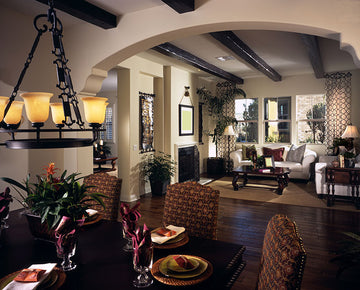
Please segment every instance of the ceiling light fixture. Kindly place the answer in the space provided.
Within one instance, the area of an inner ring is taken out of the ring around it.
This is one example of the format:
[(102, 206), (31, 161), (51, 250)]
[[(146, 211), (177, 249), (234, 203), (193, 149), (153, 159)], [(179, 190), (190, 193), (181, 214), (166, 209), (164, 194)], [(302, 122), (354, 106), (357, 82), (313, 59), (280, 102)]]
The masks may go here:
[(223, 62), (231, 60), (234, 60), (234, 57), (229, 55), (230, 56), (222, 56), (216, 57), (216, 59)]
[[(78, 105), (78, 100), (74, 91), (70, 74), (70, 70), (67, 64), (69, 59), (66, 59), (62, 40), (62, 33), (63, 27), (61, 22), (57, 17), (54, 8), (54, 3), (50, 0), (49, 5), (48, 13), (37, 15), (34, 20), (34, 26), (38, 33), (34, 41), (33, 45), (16, 84), (10, 97), (0, 97), (0, 133), (9, 133), (12, 139), (0, 144), (12, 149), (29, 149), (62, 148), (91, 146), (99, 137), (99, 132), (106, 129), (101, 129), (101, 125), (104, 121), (107, 102), (107, 98), (90, 97), (82, 98), (84, 105), (85, 118), (91, 129), (86, 129), (84, 125)], [(55, 86), (62, 91), (58, 97), (63, 101), (60, 103), (50, 103), (50, 99), (53, 94), (41, 92), (32, 92), (20, 94), (24, 102), (14, 100), (27, 70), (31, 62), (41, 36), (47, 31), (52, 33), (53, 47), (52, 53), (57, 57), (53, 63), (56, 65), (58, 82)], [(63, 132), (83, 132), (90, 131), (94, 134), (92, 138), (63, 138)], [(19, 129), (21, 121), (22, 111), (24, 104), (27, 117), (32, 124), (33, 129)], [(49, 107), (51, 107), (53, 121), (58, 129), (43, 129), (44, 123), (48, 118), (49, 112)], [(36, 139), (15, 139), (15, 133), (36, 133)], [(58, 132), (57, 138), (41, 138), (41, 132)], [(45, 24), (40, 25), (40, 19), (46, 19), (50, 24), (50, 28)], [(71, 128), (76, 122), (78, 129)], [(63, 129), (66, 124), (67, 128)]]

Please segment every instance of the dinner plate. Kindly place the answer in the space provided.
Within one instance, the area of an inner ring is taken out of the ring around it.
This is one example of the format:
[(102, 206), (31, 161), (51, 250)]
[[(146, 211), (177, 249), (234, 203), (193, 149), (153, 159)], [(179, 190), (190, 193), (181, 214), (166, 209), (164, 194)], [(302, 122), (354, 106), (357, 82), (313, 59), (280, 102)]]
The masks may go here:
[(162, 244), (153, 243), (155, 248), (162, 249), (171, 249), (179, 247), (185, 245), (189, 240), (188, 234), (185, 231), (174, 238), (169, 240)]
[(171, 260), (172, 260), (176, 263), (173, 258), (176, 255), (171, 255), (167, 257), (160, 263), (159, 268), (160, 272), (165, 276), (170, 277), (183, 279), (187, 279), (196, 277), (202, 274), (206, 271), (208, 264), (207, 262), (194, 256), (191, 256), (185, 255), (186, 259), (187, 258), (191, 261), (197, 261), (199, 265), (192, 271), (178, 272), (180, 271), (174, 271), (174, 266)]
[(205, 271), (200, 275), (196, 276), (192, 278), (188, 278), (180, 277), (182, 278), (177, 278), (166, 276), (160, 272), (160, 265), (164, 260), (168, 258), (167, 256), (166, 258), (162, 258), (156, 261), (153, 265), (151, 271), (151, 273), (154, 278), (155, 279), (164, 284), (174, 286), (190, 286), (195, 285), (202, 282), (206, 280), (212, 275), (213, 271), (213, 267), (211, 263), (205, 259), (200, 257), (195, 257), (198, 259), (203, 261), (207, 263), (207, 267)]
[(183, 256), (189, 259), (188, 260), (193, 266), (193, 267), (189, 269), (181, 267), (178, 264), (175, 260), (174, 258), (169, 259), (167, 263), (167, 268), (172, 271), (175, 272), (181, 273), (193, 271), (197, 269), (199, 267), (200, 263), (197, 259), (191, 258), (193, 257)]
[[(43, 281), (41, 283), (36, 289), (48, 289), (46, 290), (54, 289), (58, 289), (64, 282), (66, 278), (66, 274), (60, 269), (56, 267), (55, 267), (53, 271), (50, 272), (47, 278)], [(6, 276), (1, 279), (0, 280), (0, 289), (2, 289), (8, 285), (21, 271), (22, 270), (20, 270)]]

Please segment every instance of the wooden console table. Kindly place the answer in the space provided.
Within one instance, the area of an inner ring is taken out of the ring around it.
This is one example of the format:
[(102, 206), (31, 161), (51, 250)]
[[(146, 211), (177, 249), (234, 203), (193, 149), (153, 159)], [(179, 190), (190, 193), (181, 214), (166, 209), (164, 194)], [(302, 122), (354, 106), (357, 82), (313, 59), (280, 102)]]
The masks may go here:
[[(98, 158), (94, 158), (93, 163), (98, 165), (98, 167), (96, 168), (94, 168), (94, 173), (101, 172), (106, 172), (115, 171), (116, 169), (115, 167), (116, 163), (116, 159), (117, 161), (118, 157), (110, 157), (108, 158), (102, 159)], [(107, 161), (111, 161), (112, 168), (107, 168), (101, 167), (101, 165), (106, 164)]]
[[(360, 177), (360, 168), (347, 168), (331, 167), (327, 167), (326, 170), (327, 195), (327, 206), (330, 206), (334, 204), (335, 194), (335, 184), (339, 184), (351, 186), (352, 199), (357, 209), (360, 209), (359, 191)], [(329, 189), (332, 185), (332, 190)]]

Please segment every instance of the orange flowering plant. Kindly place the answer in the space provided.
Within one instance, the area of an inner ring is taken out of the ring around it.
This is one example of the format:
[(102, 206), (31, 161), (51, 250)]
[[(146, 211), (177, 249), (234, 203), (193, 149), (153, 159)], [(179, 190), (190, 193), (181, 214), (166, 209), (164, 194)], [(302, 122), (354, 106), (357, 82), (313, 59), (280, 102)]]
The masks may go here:
[[(51, 228), (55, 227), (64, 215), (75, 221), (89, 216), (86, 211), (89, 207), (88, 201), (94, 200), (99, 204), (105, 207), (102, 199), (105, 195), (98, 193), (91, 193), (87, 192), (88, 186), (79, 183), (80, 178), (76, 177), (81, 173), (73, 173), (67, 176), (66, 170), (58, 177), (54, 176), (57, 170), (54, 163), (51, 163), (43, 169), (47, 172), (41, 176), (37, 174), (37, 183), (30, 183), (30, 175), (27, 176), (23, 184), (16, 181), (10, 178), (2, 177), (1, 179), (12, 185), (22, 198), (22, 200), (18, 200), (25, 208), (29, 208), (34, 214), (38, 214), (41, 218), (42, 223), (46, 221)], [(19, 189), (26, 192), (25, 196)]]

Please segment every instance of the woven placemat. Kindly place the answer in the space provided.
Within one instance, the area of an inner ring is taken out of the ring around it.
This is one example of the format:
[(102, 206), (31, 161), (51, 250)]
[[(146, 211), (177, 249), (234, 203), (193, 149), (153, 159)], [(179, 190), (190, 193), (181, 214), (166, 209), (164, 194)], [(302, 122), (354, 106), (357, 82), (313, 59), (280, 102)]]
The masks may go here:
[(196, 277), (189, 279), (181, 279), (169, 277), (164, 276), (159, 269), (161, 262), (167, 257), (160, 259), (154, 263), (152, 267), (151, 272), (154, 278), (164, 284), (174, 286), (189, 286), (197, 284), (202, 282), (209, 278), (212, 275), (213, 271), (213, 267), (211, 263), (205, 259), (200, 257), (194, 256), (195, 257), (202, 260), (208, 264), (206, 271), (200, 275)]
[(183, 238), (180, 240), (176, 242), (172, 243), (167, 243), (159, 244), (153, 243), (154, 247), (154, 248), (161, 249), (171, 249), (179, 247), (184, 245), (188, 243), (189, 239), (189, 237), (187, 233), (185, 232), (179, 235), (183, 235)]
[(85, 226), (86, 226), (94, 224), (100, 221), (101, 219), (102, 221), (103, 215), (98, 213), (99, 214), (94, 215), (96, 216), (94, 217), (88, 221), (87, 221), (82, 225)]

